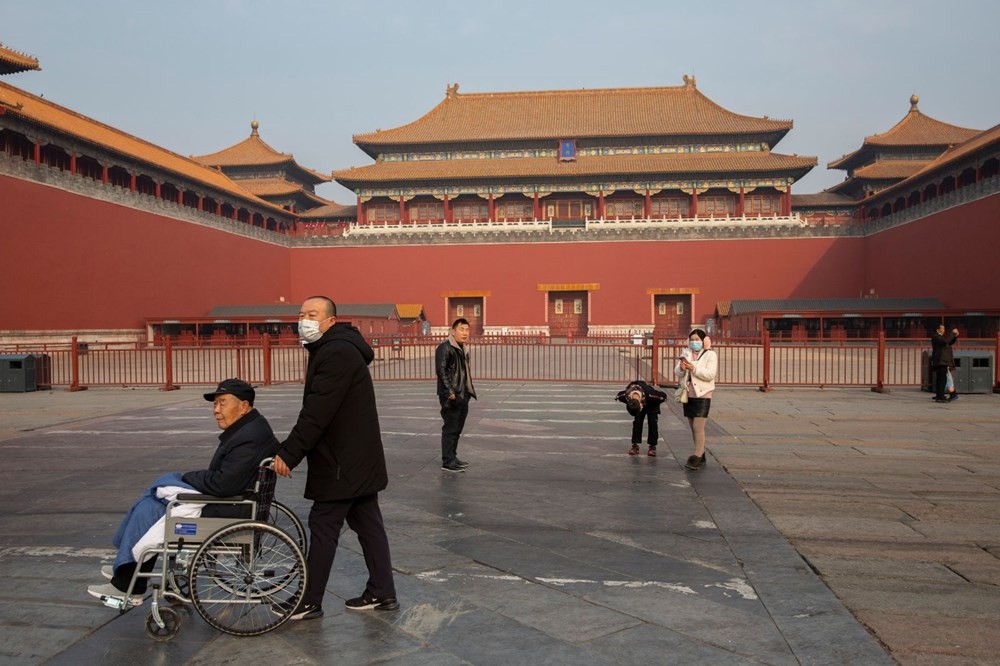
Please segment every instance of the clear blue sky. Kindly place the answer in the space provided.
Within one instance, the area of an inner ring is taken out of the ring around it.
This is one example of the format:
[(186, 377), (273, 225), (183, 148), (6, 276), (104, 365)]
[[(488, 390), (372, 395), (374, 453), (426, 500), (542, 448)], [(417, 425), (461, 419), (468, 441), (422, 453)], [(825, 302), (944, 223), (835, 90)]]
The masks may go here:
[[(300, 163), (323, 172), (371, 163), (351, 142), (353, 134), (410, 123), (444, 99), (446, 84), (456, 82), (467, 92), (681, 85), (681, 75), (695, 73), (701, 92), (736, 113), (794, 120), (794, 128), (775, 150), (818, 157), (820, 164), (793, 188), (798, 193), (816, 192), (843, 179), (844, 172), (826, 170), (826, 163), (858, 148), (865, 136), (886, 131), (907, 113), (909, 95), (918, 93), (922, 112), (945, 122), (984, 130), (1000, 122), (1000, 58), (997, 51), (1000, 4), (994, 0), (880, 0), (713, 2), (550, 0), (382, 0), (348, 1), (181, 0), (158, 2), (107, 0), (4, 0), (0, 13), (0, 42), (40, 58), (43, 71), (6, 76), (3, 80), (184, 155), (211, 153), (246, 138), (252, 118), (260, 121), (262, 138), (278, 150), (293, 153)], [(336, 184), (318, 187), (318, 194), (352, 204), (354, 196)]]

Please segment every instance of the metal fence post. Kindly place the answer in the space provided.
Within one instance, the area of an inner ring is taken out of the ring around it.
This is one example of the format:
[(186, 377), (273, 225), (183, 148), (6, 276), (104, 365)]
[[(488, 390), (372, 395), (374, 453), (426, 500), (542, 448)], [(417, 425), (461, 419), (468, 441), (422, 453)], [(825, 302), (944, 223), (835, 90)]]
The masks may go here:
[(871, 388), (871, 392), (884, 393), (890, 393), (889, 389), (885, 387), (886, 344), (884, 331), (880, 331), (877, 342), (877, 384)]
[(164, 336), (165, 378), (164, 386), (159, 389), (162, 391), (170, 391), (180, 389), (173, 382), (173, 366), (172, 349), (171, 336)]
[(659, 341), (654, 332), (651, 340), (652, 344), (651, 372), (652, 376), (650, 384), (658, 385), (660, 377), (659, 372), (659, 353), (660, 349), (659, 345)]
[(263, 382), (264, 386), (270, 386), (271, 382), (272, 361), (271, 356), (271, 348), (270, 335), (266, 332), (263, 337), (263, 348), (262, 352), (263, 356)]
[(771, 351), (769, 331), (764, 330), (762, 337), (762, 346), (763, 368), (762, 370), (763, 382), (759, 389), (762, 392), (770, 392), (770, 369)]
[(994, 359), (993, 360), (995, 372), (995, 380), (993, 390), (994, 393), (1000, 393), (1000, 332), (998, 332), (996, 339)]
[(79, 380), (79, 349), (78, 340), (76, 336), (71, 337), (71, 383), (69, 389), (71, 391), (79, 391), (86, 390), (87, 386), (81, 386)]

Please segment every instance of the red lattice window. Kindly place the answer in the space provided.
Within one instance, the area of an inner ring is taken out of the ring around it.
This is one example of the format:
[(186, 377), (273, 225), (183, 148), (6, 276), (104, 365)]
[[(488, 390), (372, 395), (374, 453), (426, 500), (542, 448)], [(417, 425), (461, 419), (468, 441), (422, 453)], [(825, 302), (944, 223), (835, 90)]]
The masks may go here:
[(398, 204), (370, 204), (364, 208), (367, 221), (374, 224), (399, 223), (399, 208)]
[(462, 221), (467, 222), (488, 221), (488, 204), (484, 203), (463, 203), (455, 203), (452, 209), (453, 213), (453, 220), (457, 222)]
[(659, 198), (653, 198), (651, 204), (653, 217), (687, 217), (689, 213), (690, 200), (685, 197), (663, 197)]
[(711, 215), (720, 216), (732, 215), (735, 211), (735, 201), (733, 197), (727, 196), (709, 196), (705, 197), (699, 197), (698, 204), (698, 214), (707, 216)]
[(780, 211), (780, 197), (768, 195), (764, 196), (745, 196), (745, 204), (744, 213), (747, 215), (778, 215)]

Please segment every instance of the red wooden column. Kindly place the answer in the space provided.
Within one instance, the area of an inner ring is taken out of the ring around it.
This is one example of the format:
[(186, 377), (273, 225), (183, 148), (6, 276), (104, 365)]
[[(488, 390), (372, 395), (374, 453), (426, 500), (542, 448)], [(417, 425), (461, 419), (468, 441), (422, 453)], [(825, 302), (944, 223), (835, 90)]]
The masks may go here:
[(651, 196), (650, 190), (646, 189), (645, 193), (644, 206), (644, 219), (650, 219), (652, 215)]
[(133, 170), (130, 174), (130, 181), (129, 188), (131, 192), (135, 192), (137, 185), (137, 179), (136, 174)]
[(605, 219), (605, 197), (603, 189), (599, 191), (598, 202), (598, 219)]
[(791, 213), (791, 186), (789, 186), (785, 192), (782, 197), (782, 216), (789, 216)]
[(203, 211), (203, 196), (199, 195), (197, 201), (197, 210), (199, 211)]
[(450, 201), (446, 192), (443, 196), (444, 220), (443, 220), (446, 224), (451, 222), (451, 214)]
[(488, 201), (488, 221), (492, 222), (496, 221), (495, 209), (495, 205), (494, 194), (490, 191)]
[(540, 217), (539, 197), (538, 192), (535, 191), (533, 201), (533, 218), (536, 222)]
[(180, 205), (182, 204), (183, 196), (183, 191), (178, 188), (177, 199), (177, 204)]
[(217, 201), (216, 204), (215, 214), (219, 216), (223, 215), (222, 214), (222, 203)]
[(103, 163), (102, 166), (102, 177), (101, 175), (103, 185), (108, 183), (109, 170), (106, 163)]
[(364, 224), (364, 204), (360, 196), (357, 196), (356, 219), (356, 224)]
[(739, 192), (737, 217), (745, 217), (745, 188), (741, 185)]
[(40, 140), (36, 139), (34, 143), (34, 156), (33, 154), (35, 164), (38, 165), (41, 163), (41, 152), (40, 154), (41, 145)]
[(405, 208), (405, 204), (404, 197), (400, 194), (399, 201), (399, 220), (400, 224), (404, 223), (406, 220)]
[(77, 172), (77, 156), (74, 150), (70, 156), (70, 173), (75, 176)]
[(698, 215), (698, 191), (696, 187), (692, 189), (690, 216), (696, 218)]

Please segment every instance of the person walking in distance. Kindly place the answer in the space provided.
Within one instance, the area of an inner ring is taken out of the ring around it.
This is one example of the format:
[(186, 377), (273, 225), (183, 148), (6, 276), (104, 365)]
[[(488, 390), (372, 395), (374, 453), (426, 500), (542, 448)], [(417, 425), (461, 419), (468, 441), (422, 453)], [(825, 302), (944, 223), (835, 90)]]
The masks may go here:
[(435, 363), (437, 378), (437, 393), (441, 408), (441, 415), (443, 420), (441, 445), (442, 453), (442, 470), (453, 473), (460, 473), (465, 471), (468, 465), (457, 457), (458, 443), (468, 414), (469, 400), (477, 398), (471, 376), (469, 365), (469, 354), (465, 347), (470, 335), (470, 324), (465, 318), (458, 318), (453, 322), (448, 338), (437, 347), (435, 355)]
[(372, 379), (367, 367), (375, 357), (373, 351), (356, 328), (346, 323), (336, 323), (336, 304), (324, 295), (306, 299), (300, 311), (299, 332), (308, 353), (308, 359), (302, 407), (294, 426), (275, 456), (274, 467), (277, 474), (287, 477), (303, 458), (308, 458), (305, 497), (314, 501), (309, 516), (310, 541), (307, 559), (308, 575), (305, 594), (289, 619), (306, 620), (323, 617), (322, 601), (330, 574), (344, 521), (357, 534), (369, 575), (365, 589), (361, 596), (345, 601), (349, 610), (398, 610), (388, 542), (377, 494), (388, 486), (388, 478)]
[(959, 333), (955, 327), (949, 335), (945, 335), (946, 331), (944, 323), (938, 325), (931, 337), (932, 351), (930, 363), (933, 376), (935, 395), (933, 399), (936, 402), (950, 402), (945, 395), (948, 376), (948, 368), (954, 365), (954, 361), (952, 347), (958, 339)]

